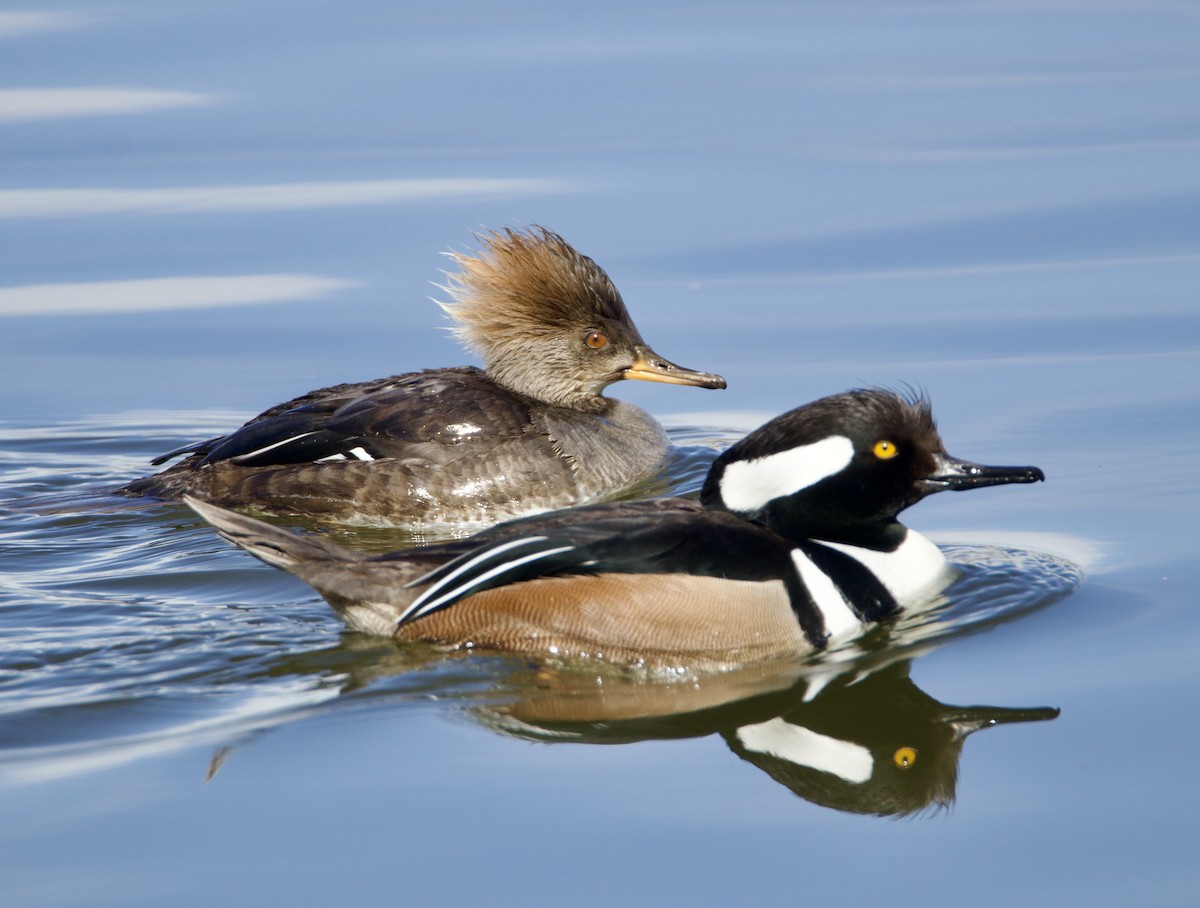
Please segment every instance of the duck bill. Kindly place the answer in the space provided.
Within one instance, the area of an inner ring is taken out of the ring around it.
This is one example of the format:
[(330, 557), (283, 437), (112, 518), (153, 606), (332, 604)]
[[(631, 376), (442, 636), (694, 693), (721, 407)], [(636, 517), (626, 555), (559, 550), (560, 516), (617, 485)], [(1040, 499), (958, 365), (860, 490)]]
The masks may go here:
[(1008, 467), (1004, 466), (988, 466), (956, 459), (943, 454), (936, 455), (937, 465), (934, 473), (925, 480), (929, 493), (947, 490), (959, 491), (996, 485), (1044, 481), (1045, 477), (1042, 469), (1031, 466)]
[(637, 357), (633, 364), (621, 373), (621, 378), (692, 386), (711, 389), (726, 389), (726, 380), (720, 375), (687, 369), (662, 358), (648, 348), (638, 348)]
[(1053, 720), (1060, 715), (1060, 709), (1053, 707), (1024, 708), (979, 707), (948, 707), (947, 712), (939, 717), (941, 721), (946, 722), (953, 726), (961, 739), (978, 730), (999, 725)]

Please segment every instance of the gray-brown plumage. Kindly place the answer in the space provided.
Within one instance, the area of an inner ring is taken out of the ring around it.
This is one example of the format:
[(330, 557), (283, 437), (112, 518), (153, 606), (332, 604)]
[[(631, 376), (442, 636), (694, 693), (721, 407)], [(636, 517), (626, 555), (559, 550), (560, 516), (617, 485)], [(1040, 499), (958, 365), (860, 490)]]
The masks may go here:
[(186, 459), (158, 474), (123, 486), (122, 494), (174, 499), (186, 494), (225, 505), (276, 514), (305, 515), (351, 523), (405, 525), (484, 523), (582, 502), (619, 498), (660, 475), (668, 456), (668, 440), (658, 423), (639, 407), (604, 396), (603, 389), (620, 379), (638, 379), (713, 388), (726, 386), (721, 376), (684, 369), (658, 356), (642, 338), (606, 272), (550, 230), (489, 232), (478, 255), (453, 254), (460, 271), (450, 276), (444, 308), (456, 323), (455, 334), (484, 360), (484, 366), (429, 370), (317, 390), (269, 409), (230, 434), (179, 449), (155, 460), (156, 465), (182, 454)]

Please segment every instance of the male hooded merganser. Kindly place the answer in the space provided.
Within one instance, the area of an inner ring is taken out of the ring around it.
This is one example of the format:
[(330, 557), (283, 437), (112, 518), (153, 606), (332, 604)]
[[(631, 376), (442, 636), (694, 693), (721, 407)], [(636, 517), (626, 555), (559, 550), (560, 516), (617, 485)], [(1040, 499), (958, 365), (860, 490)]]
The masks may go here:
[(676, 498), (592, 505), (503, 523), (466, 540), (377, 556), (354, 554), (324, 539), (296, 534), (204, 503), (185, 499), (226, 538), (272, 565), (289, 570), (318, 590), (352, 629), (461, 647), (483, 647), (540, 655), (584, 656), (626, 665), (711, 671), (766, 658), (827, 648), (902, 610), (928, 607), (955, 574), (936, 545), (898, 522), (897, 514), (931, 493), (1045, 479), (1037, 467), (988, 467), (952, 458), (945, 452), (927, 401), (880, 390), (856, 390), (819, 400), (777, 417), (736, 443), (714, 462), (698, 502)]
[(624, 378), (724, 389), (722, 376), (684, 369), (660, 357), (643, 341), (613, 283), (601, 268), (552, 231), (536, 227), (524, 233), (510, 229), (485, 235), (480, 255), (451, 254), (460, 271), (449, 276), (450, 301), (441, 305), (457, 323), (455, 334), (482, 357), (485, 368), (464, 367), (430, 370), (317, 390), (267, 410), (230, 434), (180, 448), (151, 461), (157, 465), (183, 454), (186, 459), (164, 471), (121, 488), (122, 494), (176, 499), (186, 494), (227, 506), (366, 524), (401, 525), (483, 523), (583, 502), (618, 498), (661, 473), (670, 449), (662, 427), (640, 407), (603, 396), (605, 387)]

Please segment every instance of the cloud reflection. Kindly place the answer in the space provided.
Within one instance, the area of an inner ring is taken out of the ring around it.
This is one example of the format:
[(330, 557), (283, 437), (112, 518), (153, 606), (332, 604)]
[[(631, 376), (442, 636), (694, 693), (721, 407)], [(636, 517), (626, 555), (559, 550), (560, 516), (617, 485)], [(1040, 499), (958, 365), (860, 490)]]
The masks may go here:
[(305, 274), (278, 273), (234, 276), (184, 276), (135, 280), (46, 284), (0, 288), (0, 316), (87, 315), (223, 307), (320, 298), (356, 285), (355, 281)]
[(93, 17), (73, 11), (47, 11), (14, 10), (0, 12), (0, 39), (16, 37), (43, 32), (64, 30), (83, 26), (95, 21)]
[(1026, 70), (1011, 71), (978, 69), (973, 66), (962, 70), (937, 72), (922, 72), (838, 73), (813, 79), (813, 83), (829, 88), (872, 92), (943, 91), (1081, 85), (1157, 81), (1177, 84), (1195, 80), (1200, 71), (1193, 67), (1075, 70), (1068, 69)]
[(122, 87), (106, 87), (11, 89), (0, 89), (0, 123), (68, 118), (75, 117), (146, 113), (173, 109), (206, 106), (217, 103), (221, 96), (205, 93)]
[(1018, 160), (1038, 158), (1140, 154), (1196, 150), (1200, 142), (1193, 138), (1150, 138), (1108, 141), (1083, 138), (1072, 141), (1030, 141), (1022, 145), (991, 145), (982, 143), (975, 147), (963, 146), (930, 146), (926, 147), (871, 144), (811, 144), (807, 149), (815, 156), (841, 161), (851, 160), (877, 164), (932, 164)]
[(194, 720), (182, 719), (165, 734), (161, 731), (128, 734), (105, 744), (53, 746), (18, 751), (0, 765), (0, 785), (39, 783), (82, 773), (101, 771), (139, 759), (164, 755), (257, 729), (263, 724), (282, 715), (305, 715), (315, 706), (336, 697), (336, 691), (313, 687), (302, 679), (285, 682), (275, 687), (235, 701), (214, 715)]
[(465, 178), (297, 182), (293, 183), (146, 188), (16, 189), (0, 191), (0, 218), (42, 218), (133, 213), (199, 213), (269, 211), (417, 202), (461, 197), (470, 199), (526, 196), (568, 192), (578, 188), (567, 181), (540, 179)]

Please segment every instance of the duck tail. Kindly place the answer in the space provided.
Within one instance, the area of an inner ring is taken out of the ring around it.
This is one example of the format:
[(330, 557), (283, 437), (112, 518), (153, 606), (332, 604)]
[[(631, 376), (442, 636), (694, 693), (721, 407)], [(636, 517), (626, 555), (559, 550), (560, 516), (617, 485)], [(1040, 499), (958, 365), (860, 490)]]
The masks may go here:
[(184, 495), (182, 500), (217, 530), (219, 535), (270, 565), (293, 572), (306, 563), (351, 562), (357, 560), (350, 552), (318, 536), (301, 535), (254, 518)]
[(163, 500), (180, 500), (196, 483), (196, 473), (186, 461), (150, 476), (139, 478), (112, 490), (113, 494), (131, 498), (145, 498)]

